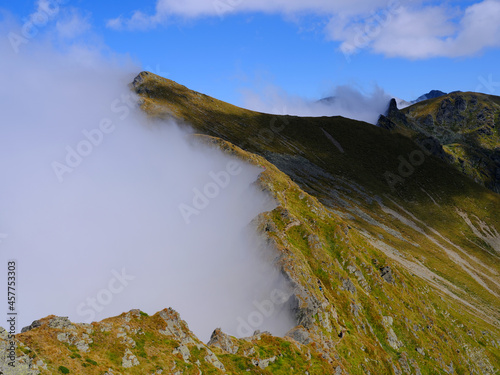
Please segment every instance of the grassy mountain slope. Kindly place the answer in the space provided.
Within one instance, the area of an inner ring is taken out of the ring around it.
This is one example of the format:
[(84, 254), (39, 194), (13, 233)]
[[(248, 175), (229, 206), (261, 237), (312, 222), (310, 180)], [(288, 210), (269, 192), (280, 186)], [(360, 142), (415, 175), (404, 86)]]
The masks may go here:
[(154, 119), (174, 118), (193, 127), (197, 139), (245, 161), (265, 167), (257, 183), (276, 199), (278, 207), (255, 218), (253, 225), (275, 250), (274, 263), (287, 278), (294, 291), (286, 305), (294, 312), (297, 326), (282, 339), (263, 334), (244, 339), (234, 339), (217, 330), (210, 343), (204, 345), (190, 333), (175, 312), (167, 309), (149, 318), (137, 311), (90, 325), (73, 325), (60, 318), (49, 317), (32, 329), (19, 335), (18, 362), (30, 363), (41, 373), (57, 373), (62, 365), (72, 374), (108, 374), (197, 373), (317, 374), (495, 374), (500, 366), (500, 237), (496, 229), (500, 227), (500, 196), (479, 185), (426, 150), (418, 148), (411, 138), (364, 123), (339, 117), (309, 118), (270, 115), (245, 110), (192, 91), (167, 79), (143, 71), (134, 81), (133, 88), (140, 95), (142, 108)]
[(500, 97), (476, 93), (464, 93), (458, 92), (437, 98), (424, 101), (399, 111), (392, 107), (387, 116), (383, 116), (379, 122), (383, 126), (399, 133), (408, 135), (418, 142), (431, 137), (440, 143), (439, 156), (472, 179), (500, 194), (500, 133), (498, 129), (500, 122)]

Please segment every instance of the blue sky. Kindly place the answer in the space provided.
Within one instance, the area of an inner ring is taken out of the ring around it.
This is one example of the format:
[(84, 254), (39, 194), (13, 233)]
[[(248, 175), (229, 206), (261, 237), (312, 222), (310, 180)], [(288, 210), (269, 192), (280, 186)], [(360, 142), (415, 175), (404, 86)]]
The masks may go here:
[(59, 33), (65, 44), (97, 45), (103, 50), (130, 56), (143, 69), (147, 69), (201, 92), (238, 105), (249, 107), (258, 106), (252, 98), (260, 97), (260, 103), (272, 101), (269, 90), (280, 95), (315, 100), (331, 94), (336, 86), (349, 85), (370, 96), (377, 85), (390, 95), (410, 100), (432, 89), (476, 91), (500, 95), (500, 0), (434, 2), (414, 0), (311, 0), (307, 1), (293, 0), (159, 0), (107, 2), (84, 0), (42, 0), (38, 1), (18, 0), (0, 3), (4, 19), (13, 19), (20, 25), (24, 25), (35, 15), (47, 9), (57, 9), (47, 22), (38, 28), (39, 33), (34, 39), (46, 33)]

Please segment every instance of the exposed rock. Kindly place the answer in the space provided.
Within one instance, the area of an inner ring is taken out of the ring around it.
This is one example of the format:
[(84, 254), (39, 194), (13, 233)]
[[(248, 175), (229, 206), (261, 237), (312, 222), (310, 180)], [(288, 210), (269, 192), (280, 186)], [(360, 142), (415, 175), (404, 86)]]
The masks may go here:
[(387, 117), (391, 119), (395, 119), (398, 121), (402, 122), (403, 124), (407, 124), (407, 119), (405, 115), (398, 109), (396, 100), (393, 97), (390, 101), (386, 116)]
[(447, 154), (446, 154), (440, 141), (436, 138), (432, 136), (420, 136), (415, 139), (415, 141), (422, 149), (426, 154), (430, 154), (435, 156), (445, 161), (450, 161), (453, 159)]
[(313, 250), (320, 250), (322, 249), (324, 245), (321, 242), (319, 238), (316, 234), (312, 234), (308, 236), (308, 246)]
[(306, 328), (310, 328), (315, 324), (315, 320), (314, 316), (320, 311), (323, 311), (322, 304), (308, 289), (294, 281), (293, 278), (284, 273), (289, 279), (290, 283), (293, 287), (294, 291), (287, 303), (289, 308), (295, 316), (296, 325), (301, 325)]
[(467, 104), (463, 97), (459, 95), (455, 100), (455, 106), (458, 111), (461, 112), (465, 111), (467, 107)]
[(398, 361), (402, 369), (404, 374), (412, 375), (411, 374), (411, 370), (409, 365), (407, 356), (405, 352), (404, 351), (401, 355), (401, 356)]
[(398, 109), (396, 100), (393, 97), (390, 101), (388, 108), (385, 115), (381, 115), (378, 120), (377, 125), (378, 126), (388, 130), (393, 130), (398, 126), (396, 125), (400, 124), (408, 125), (408, 121), (405, 115)]
[(182, 320), (180, 318), (179, 314), (173, 309), (169, 308), (161, 311), (159, 313), (160, 316), (167, 324), (165, 329), (158, 331), (162, 334), (173, 337), (180, 340), (184, 344), (195, 344), (194, 336), (189, 329), (186, 323)]
[(454, 106), (450, 99), (448, 98), (447, 98), (442, 101), (439, 109), (436, 115), (436, 121), (441, 125), (445, 123), (449, 124), (453, 121), (454, 117)]
[(310, 335), (310, 334), (305, 328), (301, 327), (296, 327), (287, 332), (286, 337), (289, 337), (300, 343), (304, 345), (306, 345), (312, 342)]
[(232, 354), (236, 354), (238, 350), (238, 345), (235, 344), (230, 336), (222, 332), (221, 328), (217, 328), (212, 334), (210, 339), (207, 345), (210, 346), (217, 347), (227, 352)]
[(351, 312), (355, 317), (359, 317), (359, 314), (362, 308), (361, 307), (361, 306), (355, 303), (351, 303)]
[(348, 278), (342, 278), (342, 284), (341, 288), (342, 290), (346, 290), (354, 294), (356, 293), (356, 288), (352, 281)]
[(418, 120), (422, 126), (423, 127), (428, 130), (432, 130), (434, 126), (434, 119), (432, 115), (431, 114), (427, 114), (429, 115), (419, 118)]
[(254, 355), (256, 352), (254, 347), (249, 348), (251, 349), (245, 350), (244, 349), (243, 355), (247, 357), (250, 356)]
[(206, 348), (207, 354), (204, 358), (204, 360), (208, 363), (212, 364), (215, 367), (221, 370), (225, 371), (225, 368), (223, 364), (219, 360), (217, 357), (210, 349)]
[(395, 282), (393, 277), (392, 270), (389, 266), (385, 266), (380, 269), (381, 277), (387, 282), (393, 284)]
[(139, 365), (140, 363), (135, 355), (128, 349), (127, 350), (126, 348), (125, 353), (122, 359), (122, 367), (127, 368), (131, 368), (131, 367)]
[(392, 121), (390, 119), (383, 115), (380, 115), (380, 116), (377, 122), (377, 126), (388, 130), (392, 130), (396, 128), (397, 125)]
[(392, 365), (394, 374), (397, 375), (402, 375), (402, 373), (400, 369), (396, 366), (393, 363)]
[(268, 367), (270, 363), (273, 363), (276, 359), (276, 357), (274, 355), (273, 357), (266, 359), (252, 359), (252, 364), (253, 362), (254, 366), (259, 367), (262, 369), (264, 369)]
[(393, 322), (393, 318), (389, 316), (383, 316), (383, 320), (382, 322), (387, 331), (387, 340), (390, 346), (396, 350), (403, 346), (402, 342), (400, 341), (399, 340), (391, 326), (392, 326)]
[(50, 328), (54, 328), (63, 329), (72, 326), (72, 324), (68, 317), (56, 317), (49, 321), (48, 325)]
[(26, 327), (22, 328), (21, 332), (23, 333), (34, 329), (41, 326), (42, 324), (40, 320), (36, 320), (32, 322), (32, 324)]
[[(11, 375), (36, 375), (40, 374), (38, 367), (45, 368), (45, 364), (40, 360), (29, 357), (28, 355), (16, 353), (15, 357), (9, 357), (10, 353), (10, 340), (6, 340), (8, 336), (7, 332), (0, 326), (0, 374)], [(13, 340), (17, 349), (21, 345), (17, 340)], [(13, 364), (13, 366), (9, 366), (9, 362)]]
[(191, 355), (189, 348), (185, 345), (183, 345), (181, 344), (180, 346), (173, 350), (173, 354), (181, 354), (182, 357), (185, 362), (189, 362), (189, 359)]

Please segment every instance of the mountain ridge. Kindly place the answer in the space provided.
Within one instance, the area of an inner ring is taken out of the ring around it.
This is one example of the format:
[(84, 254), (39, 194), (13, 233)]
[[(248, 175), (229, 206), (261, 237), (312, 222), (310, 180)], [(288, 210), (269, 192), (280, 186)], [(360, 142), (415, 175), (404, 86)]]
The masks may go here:
[[(274, 250), (269, 255), (274, 265), (289, 280), (294, 290), (289, 303), (297, 324), (283, 339), (260, 333), (246, 340), (229, 337), (216, 329), (209, 346), (215, 358), (193, 337), (170, 330), (165, 343), (159, 339), (171, 324), (157, 314), (154, 318), (160, 325), (152, 327), (138, 310), (107, 320), (112, 326), (109, 334), (101, 331), (103, 322), (76, 328), (79, 337), (73, 340), (70, 325), (63, 319), (51, 317), (43, 324), (16, 336), (19, 343), (18, 359), (34, 363), (40, 373), (57, 373), (62, 366), (72, 373), (102, 374), (127, 373), (256, 373), (365, 374), (438, 374), (465, 373), (494, 374), (500, 363), (500, 283), (499, 276), (500, 238), (496, 229), (500, 227), (500, 196), (474, 182), (408, 136), (369, 124), (340, 117), (307, 118), (271, 115), (245, 110), (193, 91), (173, 81), (142, 71), (130, 87), (139, 95), (141, 107), (155, 123), (171, 119), (192, 126), (194, 138), (241, 160), (265, 168), (256, 183), (276, 200), (278, 207), (257, 217), (252, 224)], [(91, 343), (77, 345), (83, 338), (83, 328)]]

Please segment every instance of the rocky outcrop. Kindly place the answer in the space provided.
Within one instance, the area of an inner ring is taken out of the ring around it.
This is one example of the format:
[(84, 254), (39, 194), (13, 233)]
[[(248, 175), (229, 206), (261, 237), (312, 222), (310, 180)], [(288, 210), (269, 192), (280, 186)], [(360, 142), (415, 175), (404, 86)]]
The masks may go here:
[[(36, 375), (40, 374), (40, 369), (43, 369), (46, 365), (42, 360), (30, 357), (28, 354), (23, 353), (19, 353), (17, 349), (23, 345), (17, 339), (11, 340), (6, 330), (0, 327), (0, 373), (7, 375)], [(23, 346), (27, 352), (30, 349)]]
[(256, 366), (262, 369), (264, 369), (268, 367), (271, 363), (275, 362), (276, 358), (276, 356), (271, 357), (266, 359), (252, 359), (252, 363)]
[(287, 336), (304, 345), (306, 345), (312, 342), (311, 336), (309, 332), (305, 329), (304, 328), (299, 326), (299, 327), (294, 328), (287, 333)]
[(389, 316), (384, 316), (382, 322), (387, 331), (387, 340), (389, 344), (393, 349), (398, 350), (399, 348), (403, 346), (402, 342), (399, 340), (394, 331), (392, 327), (393, 323), (393, 318)]
[(388, 266), (387, 266), (380, 268), (380, 273), (382, 278), (387, 282), (393, 284), (395, 283), (394, 278), (392, 273), (392, 269)]
[(127, 350), (126, 348), (125, 353), (122, 359), (122, 367), (125, 368), (132, 368), (130, 367), (138, 366), (140, 363), (136, 356), (128, 349)]
[(408, 121), (405, 115), (398, 109), (396, 100), (393, 97), (390, 101), (389, 106), (385, 114), (380, 116), (378, 121), (377, 126), (384, 128), (388, 130), (392, 130), (396, 129), (399, 123), (404, 124), (402, 125), (408, 126)]
[(226, 352), (232, 354), (236, 354), (239, 348), (233, 339), (228, 335), (222, 332), (221, 328), (217, 328), (212, 334), (210, 339), (207, 345), (210, 347), (217, 347)]
[(26, 332), (35, 328), (40, 327), (42, 323), (38, 320), (34, 320), (31, 325), (26, 327), (22, 328), (21, 332)]

